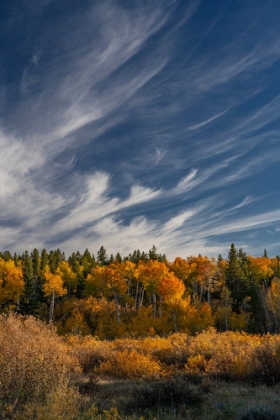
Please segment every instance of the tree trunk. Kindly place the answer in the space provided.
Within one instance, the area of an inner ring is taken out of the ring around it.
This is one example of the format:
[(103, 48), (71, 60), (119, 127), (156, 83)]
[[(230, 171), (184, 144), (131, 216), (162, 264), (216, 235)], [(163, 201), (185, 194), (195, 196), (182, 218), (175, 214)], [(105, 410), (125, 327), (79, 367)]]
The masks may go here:
[(160, 294), (159, 300), (160, 298), (159, 311), (159, 318), (163, 317), (162, 316), (162, 297)]
[(208, 305), (210, 306), (210, 285), (211, 279), (209, 278), (206, 280), (208, 281), (207, 296)]
[(142, 288), (142, 289), (140, 293), (140, 299), (138, 307), (139, 310), (141, 307), (143, 302), (145, 290), (143, 285)]
[(135, 308), (137, 312), (139, 305), (139, 280), (137, 280), (135, 295)]
[(156, 316), (156, 308), (157, 310), (156, 303), (156, 294), (154, 293), (152, 294), (153, 308), (153, 314), (155, 318)]
[(119, 326), (121, 321), (120, 310), (120, 306), (118, 300), (117, 294), (115, 292), (115, 304), (116, 308), (117, 320)]
[(172, 310), (173, 321), (174, 325), (174, 330), (176, 334), (178, 332), (177, 325), (177, 318), (176, 313), (174, 307)]
[(55, 302), (55, 291), (53, 290), (50, 304), (49, 319), (49, 324), (51, 324), (53, 319), (54, 306)]

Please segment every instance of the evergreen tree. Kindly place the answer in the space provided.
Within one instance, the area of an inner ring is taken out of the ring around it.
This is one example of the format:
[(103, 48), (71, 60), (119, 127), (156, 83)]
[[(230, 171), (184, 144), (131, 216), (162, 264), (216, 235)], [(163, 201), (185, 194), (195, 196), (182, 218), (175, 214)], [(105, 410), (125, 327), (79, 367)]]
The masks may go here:
[(11, 253), (8, 251), (4, 251), (3, 255), (3, 259), (6, 261), (8, 261), (12, 259)]
[(148, 255), (150, 260), (158, 260), (159, 255), (158, 255), (156, 251), (157, 251), (157, 249), (154, 244), (153, 247), (149, 250)]
[(83, 267), (83, 272), (85, 278), (96, 264), (94, 254), (92, 257), (90, 253), (87, 248), (84, 253), (80, 258), (79, 264)]
[(39, 251), (36, 249), (35, 248), (31, 254), (31, 255), (33, 270), (34, 277), (39, 277), (41, 273), (41, 264)]
[(244, 252), (241, 248), (238, 253), (238, 259), (239, 257), (240, 264), (243, 274), (243, 278), (249, 285), (250, 271), (250, 263), (245, 251)]
[(234, 311), (240, 312), (242, 303), (244, 298), (248, 295), (249, 289), (249, 279), (247, 275), (247, 258), (245, 253), (241, 249), (238, 253), (233, 243), (232, 243), (228, 256), (228, 266), (226, 270), (226, 285), (231, 292), (231, 296), (233, 300), (233, 307)]
[(97, 254), (97, 260), (100, 265), (107, 265), (108, 263), (108, 259), (107, 255), (106, 250), (103, 245), (102, 247), (101, 245), (101, 247)]
[(22, 297), (20, 301), (20, 312), (23, 314), (36, 315), (39, 308), (40, 303), (36, 291), (36, 285), (34, 277), (32, 260), (28, 252), (29, 251), (25, 251), (22, 258), (23, 262), (23, 273), (25, 285), (24, 292)]
[(116, 262), (121, 263), (122, 263), (122, 258), (119, 252), (117, 253), (115, 258)]
[(18, 257), (17, 253), (14, 253), (14, 255), (13, 259), (16, 267), (18, 267), (19, 258)]
[(43, 249), (41, 253), (41, 262), (40, 271), (43, 272), (45, 271), (46, 267), (47, 266), (49, 261), (48, 254), (46, 250), (47, 249)]
[(54, 251), (50, 251), (49, 256), (49, 263), (50, 269), (53, 274), (55, 274), (60, 262), (65, 261), (65, 257), (64, 253), (61, 252), (60, 249), (58, 249)]
[(148, 259), (148, 254), (143, 251), (141, 255), (141, 256), (140, 260), (144, 261), (148, 261), (149, 257)]

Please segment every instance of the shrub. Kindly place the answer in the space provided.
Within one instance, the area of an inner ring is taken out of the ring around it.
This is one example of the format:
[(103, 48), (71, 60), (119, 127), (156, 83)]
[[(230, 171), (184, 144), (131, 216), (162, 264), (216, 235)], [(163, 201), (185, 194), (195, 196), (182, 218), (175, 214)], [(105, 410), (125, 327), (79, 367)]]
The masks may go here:
[(90, 336), (83, 337), (79, 336), (71, 335), (67, 337), (67, 342), (70, 348), (71, 352), (78, 360), (82, 368), (85, 373), (92, 372), (95, 368), (99, 367), (100, 363), (110, 359), (112, 356), (112, 343), (107, 341), (103, 341), (99, 340), (94, 337)]
[(198, 404), (205, 400), (205, 396), (201, 389), (189, 384), (182, 376), (156, 382), (152, 384), (148, 384), (135, 388), (132, 395), (132, 400), (131, 404), (137, 409), (148, 409), (155, 410), (161, 406), (172, 407), (177, 409), (181, 406), (188, 406)]
[(273, 385), (280, 381), (280, 336), (274, 336), (266, 335), (263, 340), (262, 345), (256, 349), (254, 356), (255, 360), (254, 366), (249, 377), (253, 383), (263, 383), (267, 385)]
[(139, 353), (135, 350), (124, 350), (115, 353), (110, 360), (108, 360), (102, 363), (101, 364), (98, 372), (104, 375), (122, 379), (149, 378), (158, 377), (162, 372), (160, 364), (150, 356)]
[(79, 372), (79, 367), (75, 358), (69, 355), (67, 347), (52, 327), (46, 325), (32, 317), (25, 318), (20, 316), (12, 315), (8, 316), (0, 315), (0, 408), (4, 419), (9, 414), (14, 419), (16, 414), (23, 406), (36, 407), (46, 403), (48, 399), (53, 401), (56, 400), (58, 406), (64, 406), (63, 401), (70, 392), (69, 383), (69, 378), (70, 372)]

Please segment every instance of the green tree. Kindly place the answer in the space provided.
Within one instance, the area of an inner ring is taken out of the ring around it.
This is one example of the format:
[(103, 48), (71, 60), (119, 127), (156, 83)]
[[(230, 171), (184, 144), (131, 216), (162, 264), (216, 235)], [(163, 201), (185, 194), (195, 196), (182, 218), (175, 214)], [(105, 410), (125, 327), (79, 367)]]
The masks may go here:
[(233, 300), (233, 310), (239, 312), (240, 312), (242, 303), (246, 296), (248, 296), (250, 287), (249, 279), (247, 271), (248, 265), (246, 254), (240, 249), (239, 254), (236, 249), (234, 244), (232, 243), (228, 256), (228, 265), (226, 271), (226, 285), (230, 292)]
[(108, 259), (107, 255), (106, 250), (103, 245), (102, 247), (101, 245), (101, 247), (97, 254), (97, 260), (99, 264), (103, 266), (103, 265), (107, 265), (108, 263)]
[(41, 253), (41, 264), (40, 268), (41, 270), (39, 271), (43, 272), (45, 271), (49, 261), (48, 254), (46, 250), (47, 249), (43, 249)]
[(24, 254), (22, 257), (22, 262), (23, 276), (25, 285), (24, 288), (24, 292), (21, 298), (20, 303), (20, 313), (30, 315), (37, 315), (40, 304), (38, 297), (38, 294), (36, 288), (36, 284), (34, 276), (32, 259), (27, 250)]

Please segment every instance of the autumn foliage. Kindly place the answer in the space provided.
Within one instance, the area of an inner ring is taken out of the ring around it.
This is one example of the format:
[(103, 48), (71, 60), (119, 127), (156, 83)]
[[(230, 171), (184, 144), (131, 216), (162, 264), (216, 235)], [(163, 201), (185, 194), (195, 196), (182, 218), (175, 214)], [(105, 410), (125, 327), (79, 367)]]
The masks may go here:
[(266, 253), (260, 257), (247, 256), (241, 248), (238, 252), (232, 243), (227, 259), (202, 256), (178, 257), (171, 263), (153, 247), (148, 254), (136, 251), (123, 258), (119, 254), (108, 258), (103, 246), (97, 254), (97, 259), (86, 250), (84, 254), (74, 253), (66, 260), (65, 255), (59, 250), (50, 252), (34, 250), (30, 255), (27, 251), (21, 256), (13, 256), (7, 251), (0, 255), (0, 312), (6, 313), (11, 310), (21, 314), (30, 314), (57, 326), (58, 334), (91, 334), (103, 339), (112, 339), (127, 336), (137, 337), (154, 336), (166, 336), (173, 333), (184, 333), (192, 335), (212, 327), (220, 331), (243, 331), (262, 334), (280, 332), (280, 317), (278, 309), (280, 300), (280, 257), (268, 258)]
[[(69, 419), (74, 418), (77, 396), (74, 391), (69, 385), (69, 374), (80, 371), (79, 365), (74, 356), (70, 354), (69, 349), (57, 335), (54, 329), (49, 327), (32, 317), (24, 318), (16, 315), (6, 317), (2, 315), (0, 320), (0, 400), (1, 418), (29, 418), (31, 414), (33, 419), (37, 415), (43, 418), (61, 418)], [(72, 409), (74, 414), (69, 415)], [(63, 417), (63, 412), (68, 415)], [(49, 417), (45, 413), (49, 412)]]

